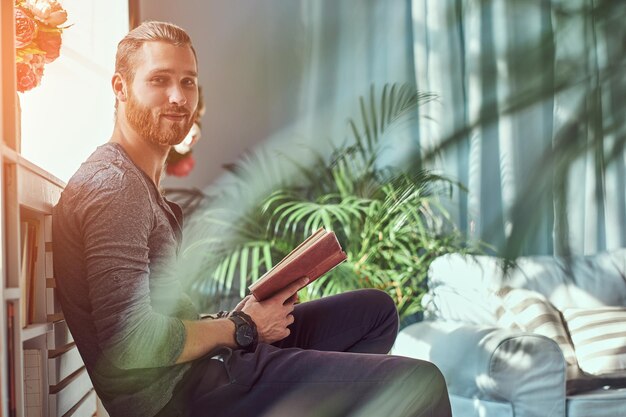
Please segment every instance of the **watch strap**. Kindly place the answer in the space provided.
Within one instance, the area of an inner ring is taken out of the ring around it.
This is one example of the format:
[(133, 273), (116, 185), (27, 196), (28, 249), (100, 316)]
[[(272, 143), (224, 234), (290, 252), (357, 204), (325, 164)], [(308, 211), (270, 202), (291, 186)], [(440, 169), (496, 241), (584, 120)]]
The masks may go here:
[(251, 326), (255, 329), (255, 333), (256, 331), (256, 325), (252, 318), (247, 314), (242, 311), (234, 311), (230, 314), (233, 316), (237, 316), (242, 318)]
[[(246, 318), (239, 314), (234, 314), (237, 312), (233, 312), (228, 318), (230, 320), (235, 324), (235, 341), (240, 349), (242, 349), (251, 352), (255, 350), (258, 344), (258, 335), (257, 331), (256, 326), (252, 320), (246, 314), (250, 321), (246, 320)], [(249, 328), (252, 333), (252, 342), (246, 345), (241, 345), (238, 339), (238, 332), (242, 330), (239, 329), (245, 326)]]

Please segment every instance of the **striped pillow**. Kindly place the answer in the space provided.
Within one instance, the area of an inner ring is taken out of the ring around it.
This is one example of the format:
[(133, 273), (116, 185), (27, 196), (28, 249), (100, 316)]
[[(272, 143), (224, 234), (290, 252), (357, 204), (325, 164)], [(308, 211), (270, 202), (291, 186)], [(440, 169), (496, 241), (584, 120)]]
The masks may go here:
[(509, 328), (542, 335), (554, 340), (560, 347), (567, 365), (566, 376), (568, 383), (572, 380), (578, 379), (581, 375), (574, 349), (559, 311), (542, 295), (534, 291), (504, 287), (496, 293), (501, 298), (501, 304), (496, 313), (499, 327)]
[(626, 307), (601, 307), (588, 309), (576, 308), (564, 309), (563, 314), (573, 343), (580, 368), (587, 373), (598, 376), (626, 377)]

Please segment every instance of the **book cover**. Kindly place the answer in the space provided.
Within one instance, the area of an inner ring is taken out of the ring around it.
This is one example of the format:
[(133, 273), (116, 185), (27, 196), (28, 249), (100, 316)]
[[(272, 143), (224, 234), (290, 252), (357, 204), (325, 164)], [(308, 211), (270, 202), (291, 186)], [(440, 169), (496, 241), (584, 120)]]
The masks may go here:
[(50, 324), (52, 329), (46, 333), (47, 345), (47, 350), (57, 350), (65, 347), (70, 344), (74, 342), (74, 340), (65, 321), (58, 321)]
[(28, 258), (28, 281), (27, 285), (28, 289), (28, 298), (26, 303), (28, 307), (27, 324), (32, 324), (35, 322), (36, 306), (37, 278), (39, 243), (38, 245), (39, 233), (39, 221), (35, 220), (28, 220), (29, 239)]
[(328, 272), (346, 259), (346, 254), (342, 249), (334, 232), (320, 228), (291, 252), (256, 282), (248, 288), (258, 301), (269, 298), (293, 282), (305, 276), (309, 279), (309, 284)]
[(40, 349), (25, 349), (23, 353), (24, 355), (24, 395), (25, 417), (42, 417), (43, 398), (42, 371), (42, 358)]
[(29, 226), (28, 222), (22, 221), (20, 229), (20, 242), (21, 246), (20, 261), (21, 261), (20, 268), (20, 273), (19, 284), (22, 291), (20, 309), (21, 309), (20, 322), (21, 327), (25, 328), (27, 325), (28, 310), (27, 301), (29, 297), (29, 274), (28, 270), (29, 262)]
[(38, 243), (39, 231), (39, 221), (32, 219), (28, 219), (21, 222), (21, 232), (20, 237), (21, 241), (20, 266), (20, 286), (22, 290), (20, 322), (22, 329), (35, 322), (37, 289), (38, 255), (39, 247)]
[(15, 364), (16, 359), (15, 356), (15, 327), (14, 323), (15, 319), (15, 308), (13, 303), (9, 302), (7, 305), (7, 349), (8, 371), (8, 389), (9, 393), (8, 404), (8, 413), (9, 417), (13, 417), (17, 415), (17, 398), (15, 382), (16, 375)]

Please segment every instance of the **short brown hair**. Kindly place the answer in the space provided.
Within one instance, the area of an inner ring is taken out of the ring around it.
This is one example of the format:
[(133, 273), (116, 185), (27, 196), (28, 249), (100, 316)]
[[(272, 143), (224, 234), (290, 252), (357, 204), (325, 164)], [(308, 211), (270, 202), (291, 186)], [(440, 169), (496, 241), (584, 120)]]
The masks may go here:
[(197, 56), (190, 37), (185, 30), (171, 23), (155, 21), (146, 21), (128, 33), (119, 43), (117, 49), (115, 67), (115, 72), (121, 74), (123, 78), (130, 82), (134, 79), (134, 57), (137, 52), (145, 42), (158, 41), (166, 42), (176, 46), (190, 46), (197, 63)]

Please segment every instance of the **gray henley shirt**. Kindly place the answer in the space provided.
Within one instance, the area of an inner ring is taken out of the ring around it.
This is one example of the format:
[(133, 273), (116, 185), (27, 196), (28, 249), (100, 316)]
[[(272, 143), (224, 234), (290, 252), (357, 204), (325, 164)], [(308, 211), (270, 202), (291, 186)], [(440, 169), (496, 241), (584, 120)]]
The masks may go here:
[(190, 364), (175, 365), (184, 345), (186, 334), (182, 320), (198, 319), (198, 313), (170, 268), (181, 242), (182, 212), (178, 206), (164, 199), (150, 178), (134, 164), (120, 145), (109, 143), (99, 147), (71, 178), (53, 210), (53, 240), (54, 274), (57, 284), (57, 293), (65, 318), (97, 392), (112, 417), (127, 416), (153, 417), (171, 399), (174, 388), (185, 376)]

